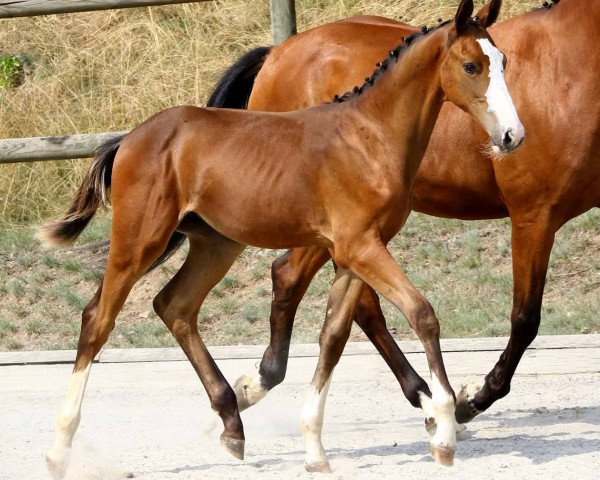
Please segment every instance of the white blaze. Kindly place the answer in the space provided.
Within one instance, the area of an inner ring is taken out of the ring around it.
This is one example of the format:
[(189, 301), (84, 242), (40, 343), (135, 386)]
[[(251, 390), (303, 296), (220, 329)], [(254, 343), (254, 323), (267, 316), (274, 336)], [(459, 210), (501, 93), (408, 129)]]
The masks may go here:
[(503, 135), (508, 128), (512, 128), (514, 137), (518, 142), (524, 135), (524, 128), (518, 116), (504, 78), (503, 55), (488, 39), (477, 39), (483, 52), (489, 59), (489, 83), (486, 95), (488, 107), (488, 111), (496, 117), (501, 134)]

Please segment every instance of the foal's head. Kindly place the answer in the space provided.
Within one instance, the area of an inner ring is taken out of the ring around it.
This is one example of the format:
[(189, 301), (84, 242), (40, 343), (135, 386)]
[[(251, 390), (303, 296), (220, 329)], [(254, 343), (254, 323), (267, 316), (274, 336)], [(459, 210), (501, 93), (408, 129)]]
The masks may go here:
[(493, 151), (498, 154), (513, 152), (523, 141), (525, 133), (514, 106), (504, 78), (504, 70), (507, 58), (496, 47), (486, 29), (495, 22), (503, 0), (492, 0), (473, 17), (473, 0), (462, 0), (448, 34), (447, 53), (441, 69), (441, 82), (446, 98), (476, 118), (488, 133), (491, 139)]

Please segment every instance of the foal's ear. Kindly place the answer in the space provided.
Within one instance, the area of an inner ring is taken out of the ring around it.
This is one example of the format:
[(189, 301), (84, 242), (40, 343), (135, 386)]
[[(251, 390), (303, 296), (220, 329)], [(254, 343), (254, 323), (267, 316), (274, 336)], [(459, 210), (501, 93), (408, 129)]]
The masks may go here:
[(476, 16), (478, 22), (483, 28), (487, 28), (496, 22), (499, 15), (502, 4), (502, 0), (492, 0), (481, 9)]
[(455, 27), (457, 34), (460, 35), (465, 31), (468, 24), (471, 18), (473, 12), (474, 6), (472, 0), (462, 0), (458, 8), (454, 19)]

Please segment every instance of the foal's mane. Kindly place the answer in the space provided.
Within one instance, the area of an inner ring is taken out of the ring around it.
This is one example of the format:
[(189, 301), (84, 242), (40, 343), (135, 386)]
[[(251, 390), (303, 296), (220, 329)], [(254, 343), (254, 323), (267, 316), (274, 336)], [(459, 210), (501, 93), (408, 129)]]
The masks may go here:
[(540, 10), (544, 10), (544, 9), (548, 10), (561, 1), (559, 0), (551, 0), (549, 1), (544, 1), (541, 7), (535, 8), (534, 11)]
[(384, 75), (393, 62), (397, 63), (403, 54), (415, 40), (439, 29), (449, 24), (452, 20), (441, 21), (443, 19), (438, 19), (439, 25), (432, 27), (423, 26), (420, 31), (414, 33), (402, 39), (403, 43), (391, 50), (388, 57), (381, 62), (375, 64), (377, 68), (370, 77), (366, 77), (363, 86), (355, 86), (353, 90), (347, 92), (340, 96), (336, 95), (333, 100), (334, 103), (341, 103), (349, 100), (354, 97), (359, 95), (369, 87), (373, 85), (376, 79)]

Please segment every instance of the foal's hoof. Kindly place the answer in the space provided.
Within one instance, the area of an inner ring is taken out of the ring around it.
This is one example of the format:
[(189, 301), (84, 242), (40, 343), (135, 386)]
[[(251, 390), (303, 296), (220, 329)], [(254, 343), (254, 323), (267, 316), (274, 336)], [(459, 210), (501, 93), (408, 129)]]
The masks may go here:
[(260, 380), (260, 376), (252, 377), (247, 375), (243, 375), (237, 379), (233, 386), (233, 389), (237, 400), (239, 413), (260, 401), (266, 395), (267, 391), (263, 389)]
[(448, 467), (453, 466), (453, 462), (455, 450), (453, 447), (437, 446), (430, 445), (430, 452), (436, 463), (443, 465)]
[(223, 447), (226, 451), (239, 460), (244, 460), (244, 448), (245, 442), (244, 440), (236, 439), (229, 437), (221, 436), (220, 440)]
[(320, 473), (332, 473), (332, 471), (330, 465), (328, 461), (320, 461), (322, 462), (306, 463), (305, 464), (305, 470), (308, 472), (315, 473), (313, 472)]
[(53, 480), (61, 480), (65, 477), (68, 467), (70, 459), (70, 449), (52, 447), (47, 453), (45, 459), (48, 470)]
[(478, 385), (470, 384), (461, 388), (456, 398), (455, 415), (456, 421), (460, 424), (467, 423), (477, 416), (480, 412), (476, 407), (474, 403), (474, 395), (482, 388)]

